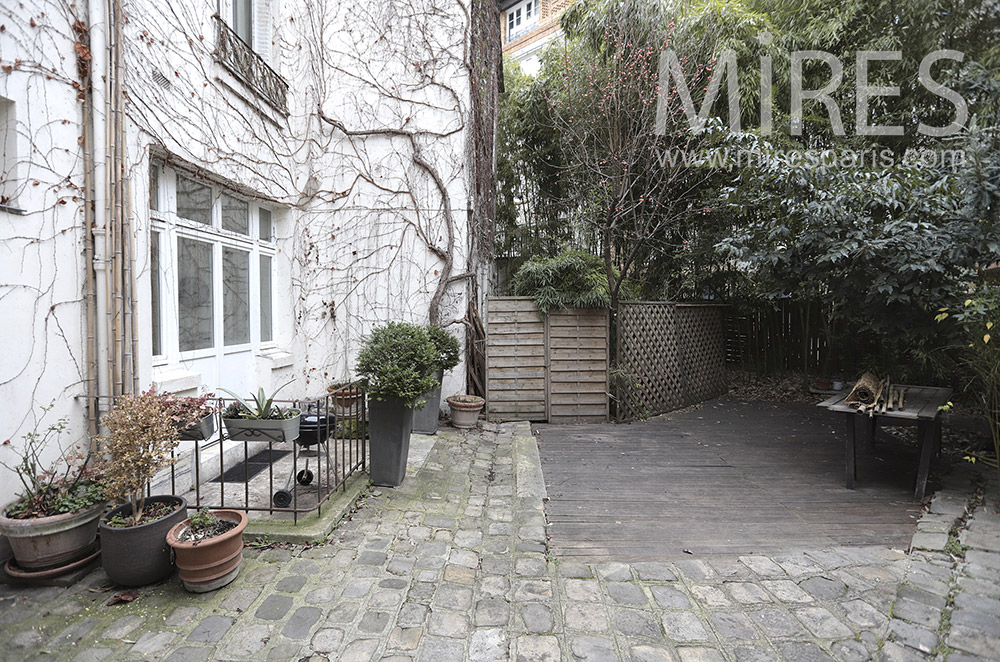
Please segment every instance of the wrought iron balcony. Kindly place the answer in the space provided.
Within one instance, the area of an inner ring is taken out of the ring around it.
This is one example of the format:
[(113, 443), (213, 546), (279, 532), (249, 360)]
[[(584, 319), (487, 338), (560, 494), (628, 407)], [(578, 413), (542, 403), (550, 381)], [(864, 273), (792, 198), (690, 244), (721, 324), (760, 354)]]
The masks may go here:
[(214, 15), (217, 28), (215, 59), (263, 99), (282, 113), (287, 113), (287, 99), (288, 83), (275, 71), (218, 16)]

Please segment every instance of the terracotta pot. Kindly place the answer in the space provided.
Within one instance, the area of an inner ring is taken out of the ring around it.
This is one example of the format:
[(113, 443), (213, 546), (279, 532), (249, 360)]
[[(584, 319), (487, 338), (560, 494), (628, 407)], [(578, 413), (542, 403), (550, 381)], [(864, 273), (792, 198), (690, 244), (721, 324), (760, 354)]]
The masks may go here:
[[(447, 399), (451, 412), (452, 425), (457, 428), (464, 429), (475, 428), (478, 422), (479, 415), (485, 404), (485, 400), (476, 396), (452, 396)], [(476, 398), (471, 401), (464, 401), (458, 398)]]
[(190, 525), (190, 518), (174, 526), (167, 534), (166, 541), (174, 550), (181, 580), (188, 591), (199, 593), (215, 590), (232, 582), (237, 575), (242, 561), (243, 539), (243, 532), (249, 522), (246, 513), (233, 510), (215, 510), (211, 513), (221, 520), (235, 522), (237, 526), (221, 535), (197, 541), (181, 541), (180, 537)]
[(107, 504), (102, 503), (81, 511), (45, 517), (22, 519), (5, 517), (7, 508), (14, 505), (16, 501), (5, 505), (0, 511), (0, 531), (10, 543), (16, 563), (21, 569), (29, 571), (40, 571), (68, 565), (84, 557), (93, 551), (100, 517)]
[(363, 392), (358, 387), (345, 387), (330, 392), (335, 414), (345, 417), (354, 416), (358, 414), (359, 405), (363, 397)]
[(125, 516), (131, 513), (131, 505), (127, 504), (113, 509), (100, 523), (100, 529), (102, 552), (102, 565), (107, 575), (114, 583), (125, 586), (139, 586), (154, 583), (167, 577), (174, 569), (170, 556), (170, 549), (166, 542), (166, 534), (173, 526), (187, 517), (187, 503), (184, 498), (172, 495), (147, 497), (146, 503), (168, 503), (179, 507), (167, 516), (157, 520), (142, 523), (138, 526), (118, 528), (108, 526), (105, 521), (119, 515)]

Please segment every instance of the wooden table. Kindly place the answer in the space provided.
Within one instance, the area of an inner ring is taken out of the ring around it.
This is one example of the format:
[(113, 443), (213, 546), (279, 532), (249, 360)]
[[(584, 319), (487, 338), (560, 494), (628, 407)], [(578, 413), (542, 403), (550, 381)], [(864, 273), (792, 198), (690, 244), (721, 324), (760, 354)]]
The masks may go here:
[(856, 477), (856, 421), (860, 416), (866, 423), (867, 436), (870, 443), (874, 443), (874, 435), (879, 419), (893, 419), (909, 421), (916, 421), (918, 430), (919, 461), (915, 484), (915, 499), (920, 500), (924, 498), (931, 459), (935, 449), (940, 447), (941, 437), (940, 407), (948, 402), (953, 390), (948, 388), (905, 385), (893, 385), (893, 388), (906, 389), (904, 397), (904, 408), (889, 410), (869, 416), (867, 412), (860, 414), (856, 405), (849, 405), (844, 402), (850, 392), (846, 388), (844, 394), (834, 396), (818, 405), (831, 411), (844, 413), (847, 422), (846, 457), (846, 487), (854, 490)]

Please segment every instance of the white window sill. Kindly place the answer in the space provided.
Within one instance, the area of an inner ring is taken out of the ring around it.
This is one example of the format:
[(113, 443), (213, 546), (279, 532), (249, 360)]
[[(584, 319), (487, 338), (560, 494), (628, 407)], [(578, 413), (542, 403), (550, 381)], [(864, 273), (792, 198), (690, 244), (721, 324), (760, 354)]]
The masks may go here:
[(183, 393), (189, 391), (194, 391), (196, 395), (202, 385), (202, 373), (185, 369), (179, 366), (153, 366), (153, 385), (158, 392)]
[(263, 350), (257, 355), (262, 359), (270, 363), (271, 370), (276, 370), (293, 366), (294, 356), (291, 352), (275, 347)]

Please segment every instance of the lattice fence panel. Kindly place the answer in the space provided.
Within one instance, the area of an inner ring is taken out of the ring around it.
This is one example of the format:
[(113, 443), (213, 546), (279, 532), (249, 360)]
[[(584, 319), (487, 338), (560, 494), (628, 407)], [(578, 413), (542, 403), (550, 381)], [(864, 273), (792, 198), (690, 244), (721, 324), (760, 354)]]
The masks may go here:
[(625, 376), (618, 380), (618, 420), (632, 420), (671, 411), (721, 394), (726, 388), (724, 367), (725, 351), (721, 311), (718, 306), (687, 305), (664, 302), (629, 302), (620, 304), (617, 331), (617, 358)]

